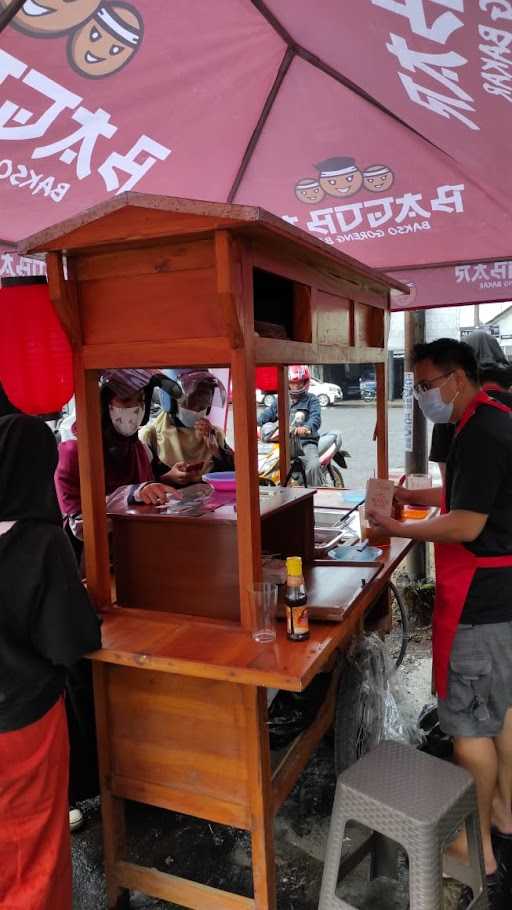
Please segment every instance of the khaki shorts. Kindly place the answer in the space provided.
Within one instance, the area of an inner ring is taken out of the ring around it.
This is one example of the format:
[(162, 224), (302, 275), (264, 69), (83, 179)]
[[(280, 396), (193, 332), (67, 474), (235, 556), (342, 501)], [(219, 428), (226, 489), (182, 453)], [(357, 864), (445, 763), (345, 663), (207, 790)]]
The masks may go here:
[(450, 661), (447, 699), (438, 699), (438, 712), (441, 729), (448, 735), (459, 737), (494, 737), (501, 732), (506, 712), (512, 705), (512, 626), (512, 622), (477, 625), (459, 625), (453, 645)]

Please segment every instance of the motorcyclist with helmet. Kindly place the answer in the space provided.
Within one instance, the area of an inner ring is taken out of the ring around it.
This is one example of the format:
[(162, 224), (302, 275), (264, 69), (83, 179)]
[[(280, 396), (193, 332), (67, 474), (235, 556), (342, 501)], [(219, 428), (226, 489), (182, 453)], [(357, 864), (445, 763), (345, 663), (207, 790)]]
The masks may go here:
[(226, 391), (221, 381), (210, 370), (199, 368), (184, 368), (179, 370), (164, 370), (164, 374), (176, 385), (170, 392), (164, 388), (160, 390), (161, 411), (154, 420), (140, 429), (139, 438), (150, 450), (154, 457), (167, 468), (169, 477), (173, 484), (182, 486), (199, 481), (204, 473), (234, 470), (234, 453), (227, 444), (222, 430), (211, 423), (209, 416), (214, 403), (222, 407), (226, 399)]
[[(289, 424), (291, 433), (298, 444), (299, 451), (304, 463), (304, 467), (308, 486), (318, 487), (324, 485), (318, 451), (319, 432), (321, 424), (321, 408), (317, 396), (309, 392), (309, 388), (311, 376), (309, 367), (305, 365), (291, 365), (288, 370), (288, 378), (290, 405), (289, 410)], [(272, 405), (261, 412), (258, 418), (258, 426), (278, 422), (278, 408), (276, 400)]]

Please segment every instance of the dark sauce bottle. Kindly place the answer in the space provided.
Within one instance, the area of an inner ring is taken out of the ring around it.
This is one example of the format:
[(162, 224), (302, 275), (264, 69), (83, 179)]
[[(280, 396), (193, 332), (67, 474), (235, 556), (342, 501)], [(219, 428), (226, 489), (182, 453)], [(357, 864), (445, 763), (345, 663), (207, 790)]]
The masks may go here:
[(302, 568), (302, 557), (287, 557), (287, 580), (285, 594), (287, 633), (288, 638), (293, 641), (302, 641), (309, 638), (309, 623), (307, 605), (307, 599)]

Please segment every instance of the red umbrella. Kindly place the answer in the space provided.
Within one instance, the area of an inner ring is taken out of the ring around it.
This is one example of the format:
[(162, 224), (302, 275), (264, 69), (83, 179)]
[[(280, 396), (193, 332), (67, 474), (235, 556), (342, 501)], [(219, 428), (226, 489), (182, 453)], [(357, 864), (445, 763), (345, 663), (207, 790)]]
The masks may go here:
[[(208, 4), (201, 0), (73, 0), (26, 0), (2, 36), (0, 55), (0, 236), (14, 241), (125, 190), (260, 204), (336, 247), (374, 266), (406, 269), (412, 266), (506, 260), (512, 255), (510, 214), (512, 131), (506, 128), (512, 102), (512, 1), (506, 0), (434, 0), (320, 0), (313, 6), (305, 0), (219, 0)], [(450, 272), (436, 273), (437, 284), (451, 277), (467, 302), (473, 298), (475, 282), (459, 280)], [(427, 273), (415, 273), (414, 282), (422, 290)], [(505, 293), (503, 284), (483, 290)]]

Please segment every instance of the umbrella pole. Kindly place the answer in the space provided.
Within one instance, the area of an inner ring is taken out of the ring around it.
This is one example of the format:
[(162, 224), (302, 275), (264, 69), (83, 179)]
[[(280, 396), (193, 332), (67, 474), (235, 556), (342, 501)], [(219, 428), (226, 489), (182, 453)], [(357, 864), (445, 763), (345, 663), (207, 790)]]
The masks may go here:
[(11, 21), (19, 11), (23, 5), (24, 0), (12, 0), (11, 4), (3, 11), (0, 14), (0, 33), (8, 26)]
[[(427, 442), (426, 421), (420, 409), (416, 400), (414, 400), (413, 423), (413, 438), (412, 451), (405, 453), (405, 466), (407, 474), (412, 473), (427, 474)], [(405, 371), (413, 372), (413, 351), (414, 345), (425, 341), (425, 311), (421, 310), (405, 311)], [(426, 574), (426, 544), (418, 543), (413, 548), (408, 556), (407, 567), (411, 579), (425, 578)]]

